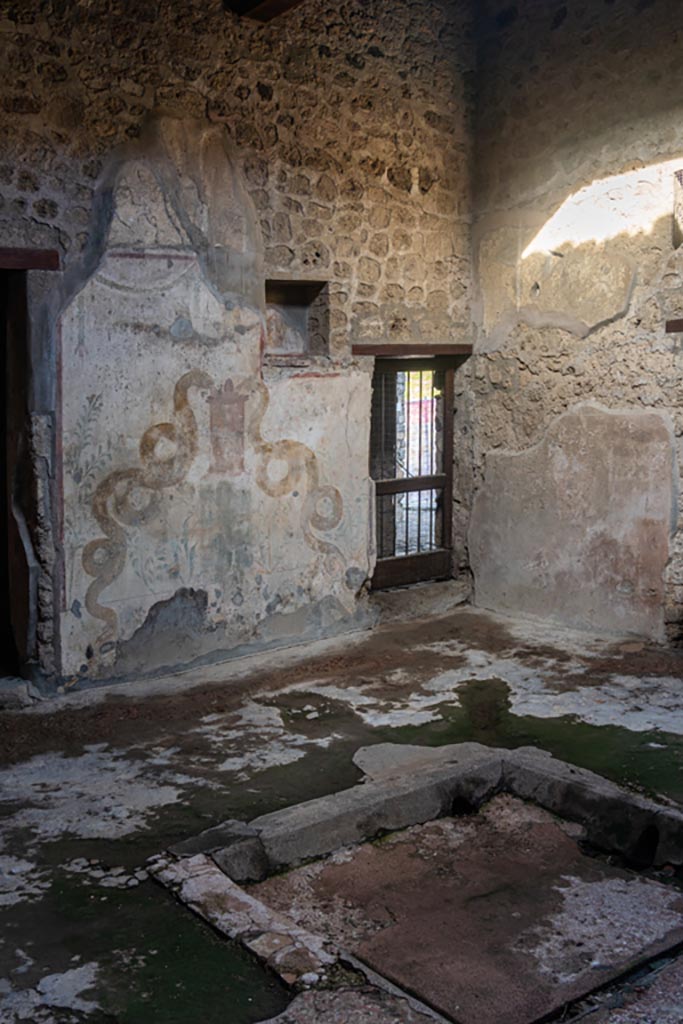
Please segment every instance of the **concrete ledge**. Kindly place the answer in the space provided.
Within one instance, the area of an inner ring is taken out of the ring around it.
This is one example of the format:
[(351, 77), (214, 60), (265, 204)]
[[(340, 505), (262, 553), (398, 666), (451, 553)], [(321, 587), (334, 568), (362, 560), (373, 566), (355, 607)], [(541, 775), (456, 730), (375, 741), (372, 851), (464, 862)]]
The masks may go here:
[(400, 829), (451, 813), (457, 801), (476, 807), (497, 790), (502, 778), (502, 760), (499, 752), (473, 744), (464, 744), (457, 747), (437, 748), (433, 757), (424, 759), (419, 770), (397, 767), (395, 771), (380, 771), (376, 781), (368, 781), (337, 793), (300, 804), (254, 819), (250, 824), (260, 838), (272, 868), (277, 869), (332, 852), (340, 847), (360, 843), (381, 833)]
[(683, 811), (630, 792), (596, 774), (555, 759), (549, 753), (533, 748), (521, 748), (504, 754), (503, 786), (505, 790), (583, 826), (589, 843), (599, 849), (621, 855), (636, 868), (672, 864), (678, 866), (683, 865)]
[(364, 781), (346, 790), (279, 810), (245, 823), (230, 821), (170, 849), (177, 858), (199, 853), (208, 854), (235, 881), (260, 880), (268, 874), (378, 836), (447, 815), (476, 809), (497, 792), (507, 792), (581, 825), (588, 842), (599, 850), (620, 855), (636, 869), (665, 864), (683, 865), (683, 811), (636, 795), (597, 775), (561, 761), (533, 747), (509, 751), (468, 743), (434, 748), (392, 744), (380, 744), (358, 750), (353, 760), (365, 773)]
[(683, 863), (683, 811), (636, 795), (595, 774), (558, 760), (534, 747), (509, 751), (468, 743), (435, 748), (383, 744), (359, 749), (353, 760), (365, 773), (365, 781), (349, 789), (263, 816), (249, 823), (262, 844), (271, 870), (277, 870), (372, 838), (383, 832), (397, 830), (471, 807), (475, 809), (497, 792), (502, 790), (584, 826), (586, 840), (600, 850), (621, 855), (636, 868)]
[(210, 858), (202, 853), (170, 863), (162, 857), (152, 859), (149, 864), (150, 874), (174, 892), (181, 901), (225, 936), (240, 941), (276, 972), (289, 984), (315, 984), (320, 981), (326, 969), (336, 962), (338, 954), (327, 950), (323, 940), (307, 931), (288, 918), (273, 911), (230, 880)]

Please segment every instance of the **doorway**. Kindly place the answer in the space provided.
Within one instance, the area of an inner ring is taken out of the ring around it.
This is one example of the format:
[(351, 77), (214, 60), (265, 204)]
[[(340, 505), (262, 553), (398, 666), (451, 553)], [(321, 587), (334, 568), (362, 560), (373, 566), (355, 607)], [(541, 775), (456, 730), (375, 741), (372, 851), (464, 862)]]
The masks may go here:
[(18, 399), (12, 392), (19, 382), (10, 379), (10, 365), (9, 350), (20, 339), (25, 341), (26, 320), (25, 313), (25, 272), (18, 270), (0, 270), (0, 675), (17, 675), (20, 669), (20, 660), (13, 625), (13, 598), (11, 523), (12, 484), (14, 452), (10, 453), (10, 447), (15, 448), (17, 442), (11, 437), (10, 422)]
[(26, 672), (36, 653), (39, 566), (34, 552), (32, 530), (38, 519), (34, 470), (30, 456), (30, 418), (29, 387), (30, 375), (28, 298), (29, 288), (28, 276), (30, 271), (59, 271), (60, 257), (56, 250), (0, 248), (0, 675), (14, 675)]

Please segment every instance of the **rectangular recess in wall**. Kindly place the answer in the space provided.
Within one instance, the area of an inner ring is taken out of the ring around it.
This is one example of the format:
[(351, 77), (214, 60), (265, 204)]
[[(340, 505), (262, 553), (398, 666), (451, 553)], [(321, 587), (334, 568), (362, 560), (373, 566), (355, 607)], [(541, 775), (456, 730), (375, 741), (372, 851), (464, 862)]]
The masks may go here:
[(680, 247), (683, 242), (683, 169), (674, 173), (674, 206), (673, 229), (673, 243), (675, 248)]
[(266, 22), (293, 9), (301, 4), (305, 0), (223, 0), (224, 8), (241, 16), (245, 16), (259, 21)]
[(265, 282), (267, 319), (266, 354), (281, 356), (324, 356), (329, 354), (329, 287), (326, 281), (272, 279)]

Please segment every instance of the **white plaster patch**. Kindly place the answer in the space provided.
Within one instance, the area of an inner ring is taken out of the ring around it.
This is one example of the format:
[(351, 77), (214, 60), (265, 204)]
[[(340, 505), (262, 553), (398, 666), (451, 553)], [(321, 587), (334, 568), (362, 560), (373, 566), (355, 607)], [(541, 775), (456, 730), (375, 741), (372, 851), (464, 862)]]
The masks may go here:
[(492, 613), (487, 613), (488, 617), (502, 625), (509, 634), (519, 641), (527, 644), (545, 646), (549, 644), (556, 650), (578, 657), (592, 657), (604, 655), (605, 645), (605, 636), (592, 636), (584, 631), (574, 630), (554, 624), (550, 627), (547, 622), (529, 618), (510, 618)]
[(237, 773), (237, 777), (243, 780), (247, 778), (250, 772), (259, 772), (275, 766), (281, 766), (293, 763), (303, 758), (305, 754), (304, 750), (289, 747), (286, 742), (275, 740), (262, 750), (251, 750), (246, 755), (227, 758), (217, 766), (217, 770)]
[(522, 688), (513, 694), (513, 710), (515, 714), (547, 718), (559, 715), (570, 715), (589, 725), (616, 725), (637, 732), (660, 730), (683, 735), (683, 691), (680, 680), (673, 677), (648, 677), (612, 676), (610, 680), (601, 686), (583, 686), (562, 694), (523, 692)]
[(3, 855), (0, 859), (0, 907), (8, 907), (41, 895), (50, 885), (45, 872), (40, 870), (35, 863), (26, 859)]
[(280, 692), (290, 692), (294, 689), (304, 690), (347, 705), (360, 717), (365, 724), (374, 727), (398, 727), (408, 725), (419, 725), (440, 720), (442, 716), (434, 708), (445, 701), (443, 697), (407, 691), (402, 695), (388, 699), (384, 695), (370, 693), (358, 687), (341, 686), (324, 682), (307, 682)]
[(17, 811), (5, 821), (10, 829), (30, 828), (42, 839), (56, 839), (67, 834), (84, 838), (113, 838), (132, 833), (144, 825), (147, 814), (155, 808), (177, 802), (182, 786), (194, 782), (190, 777), (176, 773), (151, 773), (145, 764), (128, 758), (122, 750), (107, 750), (103, 744), (89, 748), (81, 756), (69, 757), (54, 753), (44, 754), (5, 769), (0, 784), (0, 801), (18, 805)]
[(18, 1021), (49, 1021), (49, 1017), (37, 1016), (43, 1008), (67, 1009), (86, 1014), (98, 1009), (98, 1003), (90, 999), (86, 999), (83, 994), (93, 987), (97, 979), (98, 967), (97, 963), (88, 963), (65, 972), (44, 976), (35, 988), (22, 990), (9, 990), (0, 999), (0, 1018), (4, 1024), (13, 1024)]
[(661, 941), (683, 924), (680, 893), (640, 878), (628, 879), (612, 878), (590, 883), (573, 876), (563, 876), (565, 885), (557, 888), (563, 899), (563, 908), (531, 932), (535, 939), (530, 946), (528, 933), (520, 939), (519, 950), (535, 958), (540, 972), (551, 976), (558, 985), (572, 982), (589, 968), (596, 972), (596, 984), (600, 981), (599, 971), (611, 970), (650, 944)]
[(19, 961), (19, 965), (11, 972), (15, 974), (22, 974), (27, 972), (32, 967), (35, 962), (36, 961), (21, 948), (16, 948), (14, 952), (15, 956)]
[(250, 701), (243, 707), (230, 715), (214, 714), (202, 717), (202, 725), (193, 730), (202, 734), (214, 748), (230, 750), (230, 755), (214, 767), (215, 771), (235, 773), (238, 780), (246, 780), (251, 773), (262, 771), (272, 767), (290, 764), (303, 758), (312, 747), (328, 747), (333, 740), (332, 736), (314, 739), (292, 732), (286, 728), (281, 712), (276, 708)]
[[(436, 693), (456, 704), (458, 687), (474, 680), (501, 679), (509, 688), (512, 714), (542, 718), (572, 716), (587, 724), (599, 726), (617, 724), (634, 732), (658, 730), (683, 734), (683, 691), (680, 680), (673, 677), (640, 677), (613, 675), (603, 684), (579, 686), (561, 693), (548, 687), (549, 681), (558, 679), (559, 672), (567, 676), (589, 676), (589, 667), (573, 659), (560, 663), (550, 658), (538, 660), (538, 667), (531, 668), (512, 656), (498, 656), (482, 650), (468, 648), (458, 641), (438, 645), (442, 654), (447, 650), (464, 661), (463, 665), (440, 674), (423, 685), (423, 689)], [(436, 645), (426, 645), (416, 650), (434, 651)]]
[(326, 680), (308, 681), (280, 690), (279, 694), (303, 691), (347, 705), (370, 727), (395, 727), (424, 724), (442, 719), (441, 706), (459, 707), (459, 688), (473, 681), (501, 680), (509, 687), (510, 713), (520, 716), (551, 718), (570, 716), (590, 725), (618, 725), (635, 732), (658, 730), (683, 734), (683, 690), (679, 679), (672, 677), (640, 677), (613, 675), (599, 685), (578, 685), (561, 693), (551, 685), (569, 677), (590, 679), (590, 657), (604, 657), (604, 643), (580, 638), (579, 647), (574, 642), (575, 632), (554, 630), (550, 633), (539, 624), (525, 622), (514, 629), (520, 640), (532, 644), (544, 644), (573, 655), (560, 662), (552, 657), (534, 656), (533, 668), (512, 653), (500, 654), (469, 646), (460, 640), (442, 641), (416, 646), (412, 650), (430, 656), (452, 656), (459, 665), (416, 685), (404, 670), (369, 680), (363, 685), (340, 685)]
[(126, 871), (123, 867), (116, 867), (109, 869), (104, 868), (98, 861), (92, 862), (82, 858), (77, 858), (64, 864), (63, 868), (67, 873), (80, 875), (89, 882), (104, 888), (134, 888), (147, 879), (149, 873), (144, 869), (137, 869), (131, 872)]

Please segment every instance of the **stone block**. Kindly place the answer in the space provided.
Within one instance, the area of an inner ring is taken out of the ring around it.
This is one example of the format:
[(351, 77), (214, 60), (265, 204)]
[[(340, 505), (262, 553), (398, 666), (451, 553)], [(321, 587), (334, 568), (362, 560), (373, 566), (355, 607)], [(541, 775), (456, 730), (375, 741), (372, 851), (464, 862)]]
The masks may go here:
[(440, 816), (448, 810), (452, 802), (452, 787), (446, 778), (419, 778), (414, 781), (397, 779), (386, 782), (353, 787), (335, 794), (293, 806), (255, 819), (251, 824), (257, 829), (272, 868), (287, 866), (309, 858), (322, 855), (344, 846), (361, 842), (385, 831), (399, 829)]
[(247, 837), (253, 837), (257, 834), (247, 823), (234, 819), (228, 819), (218, 825), (203, 831), (197, 835), (177, 843), (169, 847), (169, 851), (177, 857), (187, 857), (202, 853), (209, 853), (226, 847)]
[(373, 748), (365, 748), (356, 755), (356, 764), (377, 773), (377, 779), (325, 797), (310, 801), (260, 817), (250, 823), (258, 833), (272, 867), (282, 867), (331, 852), (343, 846), (359, 843), (383, 832), (405, 828), (451, 812), (457, 801), (476, 806), (497, 790), (501, 777), (501, 760), (499, 755), (475, 744), (432, 750), (412, 747), (403, 755), (399, 746), (383, 744), (378, 754), (372, 755)]
[(173, 862), (161, 860), (150, 863), (150, 874), (174, 892), (181, 901), (218, 931), (229, 938), (241, 940), (283, 976), (287, 975), (293, 984), (299, 976), (314, 971), (321, 972), (335, 960), (335, 956), (326, 950), (324, 941), (306, 930), (287, 917), (276, 912), (229, 879), (209, 857), (199, 854)]
[(246, 837), (235, 841), (218, 850), (214, 850), (211, 855), (215, 863), (235, 882), (241, 882), (259, 881), (267, 876), (269, 863), (264, 848), (259, 838), (255, 837)]
[(353, 763), (364, 772), (366, 779), (376, 781), (435, 769), (450, 768), (454, 775), (475, 764), (488, 763), (494, 760), (500, 764), (501, 760), (500, 754), (491, 748), (477, 743), (464, 743), (433, 747), (404, 744), (380, 743), (360, 748), (353, 755)]
[(504, 754), (503, 785), (506, 790), (523, 799), (531, 801), (564, 818), (581, 823), (584, 828), (587, 841), (598, 849), (619, 854), (636, 868), (683, 863), (683, 813), (676, 808), (663, 805), (630, 792), (594, 773), (555, 759), (546, 752), (530, 748), (522, 748)]

